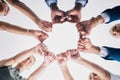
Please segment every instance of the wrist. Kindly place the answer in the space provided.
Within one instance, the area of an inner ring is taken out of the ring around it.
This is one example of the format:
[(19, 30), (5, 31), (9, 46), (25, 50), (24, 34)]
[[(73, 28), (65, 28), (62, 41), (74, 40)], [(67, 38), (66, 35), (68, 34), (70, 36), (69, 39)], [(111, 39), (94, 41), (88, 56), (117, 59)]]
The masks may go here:
[(90, 50), (90, 53), (99, 54), (100, 50), (100, 48), (96, 46), (92, 46)]
[(50, 6), (51, 10), (58, 10), (57, 3), (52, 3)]
[(74, 9), (80, 11), (82, 7), (82, 4), (80, 3), (76, 3)]
[(93, 16), (90, 20), (94, 25), (93, 27), (94, 27), (100, 24), (104, 23), (104, 19), (99, 15), (98, 16), (94, 18)]

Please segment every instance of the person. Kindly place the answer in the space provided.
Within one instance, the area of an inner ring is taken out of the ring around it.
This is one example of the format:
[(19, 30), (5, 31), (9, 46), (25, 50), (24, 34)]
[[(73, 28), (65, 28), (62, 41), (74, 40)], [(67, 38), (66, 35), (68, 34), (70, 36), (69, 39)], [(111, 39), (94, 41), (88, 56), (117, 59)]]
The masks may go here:
[(60, 68), (65, 80), (74, 80), (72, 76), (69, 71), (67, 64), (68, 59), (67, 58), (67, 54), (68, 53), (64, 52), (57, 55), (57, 62)]
[(78, 42), (78, 49), (79, 51), (89, 53), (98, 55), (106, 60), (111, 60), (120, 61), (120, 48), (116, 48), (104, 46), (100, 47), (96, 46), (92, 44), (89, 38), (82, 38), (84, 39), (80, 39)]
[[(36, 80), (38, 78), (39, 73), (41, 73), (44, 69), (44, 67), (45, 67), (49, 64), (54, 60), (54, 55), (52, 53), (48, 52), (47, 51), (47, 47), (46, 45), (41, 43), (34, 47), (23, 51), (18, 54), (17, 55), (10, 58), (1, 60), (0, 63), (0, 80)], [(39, 68), (32, 73), (31, 74), (31, 75), (26, 79), (21, 76), (20, 77), (20, 72), (24, 71), (25, 70), (29, 70), (33, 64), (34, 64), (36, 60), (34, 56), (32, 55), (36, 54), (37, 52), (40, 56), (44, 56), (44, 60), (40, 67), (40, 68)], [(15, 66), (13, 65), (18, 64)], [(39, 69), (41, 70), (40, 72)], [(38, 70), (39, 72), (38, 74)]]
[(42, 31), (38, 30), (26, 29), (16, 25), (11, 24), (6, 22), (0, 21), (0, 30), (1, 30), (13, 33), (22, 35), (31, 36), (40, 41), (41, 42), (42, 42), (46, 39), (48, 38), (48, 34)]
[[(18, 0), (6, 0), (10, 5), (11, 3), (11, 6), (15, 7), (17, 9), (27, 16), (39, 26), (37, 27), (39, 27), (43, 30), (48, 32), (52, 31), (52, 23), (41, 19), (28, 7), (22, 2)], [(0, 16), (5, 16), (9, 13), (9, 9), (10, 10), (8, 5), (4, 0), (0, 0)]]
[(115, 38), (116, 38), (120, 39), (120, 24), (117, 24), (113, 26), (110, 30), (111, 31), (109, 31), (111, 35)]
[(85, 7), (88, 1), (89, 0), (76, 0), (75, 3), (75, 7), (73, 9), (69, 10), (66, 12), (62, 10), (59, 9), (57, 5), (57, 0), (45, 0), (46, 4), (50, 7), (51, 11), (51, 18), (53, 23), (62, 23), (66, 21), (72, 22), (76, 23), (80, 21), (81, 17), (81, 11), (82, 7)]
[(79, 64), (80, 64), (89, 69), (92, 71), (89, 76), (89, 78), (88, 76), (89, 80), (120, 80), (120, 75), (117, 75), (110, 72), (98, 65), (85, 59), (81, 57), (79, 51), (73, 50), (68, 51), (71, 52), (69, 58), (70, 60), (74, 61)]
[(90, 20), (86, 20), (81, 22), (78, 22), (76, 25), (77, 28), (79, 33), (82, 35), (87, 36), (85, 35), (90, 35), (91, 30), (95, 27), (97, 27), (97, 25), (105, 23), (106, 24), (107, 24), (120, 19), (120, 6), (115, 6), (117, 7), (112, 7), (114, 8), (104, 10), (101, 14), (96, 17), (92, 17)]
[(54, 52), (50, 52), (48, 48), (45, 44), (41, 43), (43, 44), (39, 45), (40, 46), (36, 48), (35, 52), (39, 54), (44, 57), (44, 60), (40, 66), (32, 73), (30, 75), (27, 79), (28, 80), (34, 80), (38, 79), (43, 72), (43, 70), (44, 72), (47, 67), (48, 66), (54, 61), (56, 60), (56, 55), (52, 53)]
[[(25, 70), (30, 69), (30, 68), (35, 62), (35, 57), (33, 56), (35, 48), (39, 46), (37, 46), (32, 48), (31, 48), (23, 51), (16, 55), (10, 58), (1, 60), (0, 63), (0, 80), (26, 80), (19, 75), (20, 73), (21, 72)], [(17, 65), (14, 67), (13, 67), (16, 63)]]
[[(45, 52), (44, 56), (44, 60), (40, 66), (29, 76), (27, 80), (34, 80), (38, 79), (43, 72), (47, 67), (49, 65), (56, 59), (55, 55), (51, 52)], [(41, 53), (40, 52), (40, 54), (41, 54)]]

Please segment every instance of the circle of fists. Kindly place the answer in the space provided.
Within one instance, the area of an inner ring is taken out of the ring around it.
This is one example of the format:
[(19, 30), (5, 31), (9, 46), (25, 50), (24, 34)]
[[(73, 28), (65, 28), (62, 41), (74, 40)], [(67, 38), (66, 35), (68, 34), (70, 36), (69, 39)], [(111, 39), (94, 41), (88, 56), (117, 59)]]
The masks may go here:
[(63, 65), (69, 60), (77, 61), (78, 60), (81, 58), (78, 50), (77, 49), (73, 49), (67, 50), (64, 52), (58, 53), (60, 54), (55, 54), (52, 52), (50, 52), (45, 44), (41, 43), (42, 44), (38, 44), (35, 48), (35, 52), (38, 53), (44, 57), (44, 65), (46, 66), (55, 61), (57, 61), (57, 62), (60, 66)]

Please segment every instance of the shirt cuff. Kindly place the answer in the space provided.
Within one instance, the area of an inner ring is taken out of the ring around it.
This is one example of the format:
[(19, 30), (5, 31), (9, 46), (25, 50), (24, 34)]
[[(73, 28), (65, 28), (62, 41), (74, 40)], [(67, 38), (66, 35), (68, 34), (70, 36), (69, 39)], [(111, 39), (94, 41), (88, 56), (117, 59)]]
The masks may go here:
[(57, 0), (45, 0), (48, 6), (51, 7), (49, 6), (53, 3), (57, 3)]
[(81, 3), (83, 8), (84, 6), (85, 8), (86, 3), (87, 5), (87, 0), (76, 0), (75, 3)]
[(102, 47), (100, 47), (100, 51), (99, 56), (102, 57), (106, 57), (108, 54), (108, 52), (106, 48)]
[(104, 19), (104, 21), (105, 23), (110, 21), (110, 18), (108, 14), (106, 13), (102, 13), (100, 14)]

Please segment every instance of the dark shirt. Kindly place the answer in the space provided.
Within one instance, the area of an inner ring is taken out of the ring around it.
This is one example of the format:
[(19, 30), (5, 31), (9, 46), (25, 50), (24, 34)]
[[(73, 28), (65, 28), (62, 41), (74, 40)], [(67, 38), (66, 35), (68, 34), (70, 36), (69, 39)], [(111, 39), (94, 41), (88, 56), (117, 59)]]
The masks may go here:
[(11, 65), (9, 66), (0, 67), (0, 80), (26, 80), (19, 75), (19, 70), (14, 68), (13, 69)]

